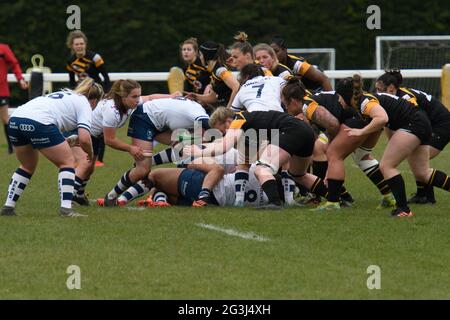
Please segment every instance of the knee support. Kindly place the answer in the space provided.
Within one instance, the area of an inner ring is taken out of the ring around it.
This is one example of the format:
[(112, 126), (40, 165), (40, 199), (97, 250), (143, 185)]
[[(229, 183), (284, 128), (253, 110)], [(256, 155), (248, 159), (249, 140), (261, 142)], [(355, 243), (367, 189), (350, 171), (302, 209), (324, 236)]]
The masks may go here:
[(354, 161), (360, 168), (362, 170), (367, 173), (367, 171), (370, 171), (370, 169), (378, 165), (378, 161), (376, 159), (366, 160), (361, 160), (366, 156), (371, 154), (372, 149), (361, 147), (359, 147), (352, 153), (352, 157)]

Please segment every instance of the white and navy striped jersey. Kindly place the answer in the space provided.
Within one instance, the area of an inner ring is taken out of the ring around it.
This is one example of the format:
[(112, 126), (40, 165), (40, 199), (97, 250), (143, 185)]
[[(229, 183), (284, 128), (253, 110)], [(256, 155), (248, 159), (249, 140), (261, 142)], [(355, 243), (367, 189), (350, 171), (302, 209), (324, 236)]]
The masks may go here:
[(152, 122), (159, 131), (164, 131), (169, 130), (173, 131), (177, 129), (189, 129), (194, 127), (194, 122), (203, 120), (204, 119), (209, 119), (208, 115), (202, 106), (197, 102), (181, 97), (172, 98), (156, 99), (148, 101), (143, 104), (143, 112), (146, 113)]
[(99, 137), (102, 135), (104, 127), (113, 128), (120, 128), (124, 126), (134, 110), (135, 109), (128, 109), (127, 112), (121, 115), (113, 99), (104, 99), (99, 102), (94, 110), (92, 114), (92, 122), (91, 135), (95, 137)]
[(12, 117), (27, 118), (46, 125), (55, 124), (61, 132), (73, 130), (77, 128), (83, 128), (89, 131), (91, 130), (92, 109), (88, 100), (84, 95), (81, 95), (69, 90), (65, 90), (52, 93), (46, 96), (36, 98), (17, 108), (17, 110), (13, 112)]
[(248, 112), (259, 111), (277, 111), (284, 112), (283, 108), (281, 106), (281, 91), (282, 87), (285, 83), (285, 80), (279, 77), (268, 77), (258, 76), (245, 82), (239, 90), (232, 103), (232, 110), (236, 112), (243, 111), (244, 107)]
[[(249, 172), (249, 180), (246, 186), (245, 204), (248, 206), (257, 207), (268, 204), (268, 199), (254, 173), (255, 165), (251, 165)], [(213, 194), (220, 206), (233, 206), (235, 199), (236, 194), (235, 189), (234, 174), (226, 174), (222, 179), (213, 189)]]

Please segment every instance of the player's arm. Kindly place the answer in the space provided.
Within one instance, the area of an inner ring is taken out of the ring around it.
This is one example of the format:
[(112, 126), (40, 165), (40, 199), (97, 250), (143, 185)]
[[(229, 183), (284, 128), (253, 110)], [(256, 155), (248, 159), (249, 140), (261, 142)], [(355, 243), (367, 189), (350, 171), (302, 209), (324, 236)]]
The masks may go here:
[(171, 94), (154, 94), (142, 96), (141, 95), (141, 99), (143, 103), (151, 100), (169, 98), (174, 98), (183, 95), (178, 91)]
[(186, 98), (199, 102), (201, 104), (212, 104), (216, 102), (217, 102), (217, 95), (215, 91), (211, 88), (211, 90), (207, 93), (203, 94), (199, 94), (191, 92), (185, 92)]
[(337, 118), (330, 113), (327, 109), (322, 106), (318, 105), (312, 115), (311, 118), (312, 121), (321, 127), (326, 129), (326, 134), (332, 139), (338, 134), (340, 126), (340, 124)]
[(231, 108), (232, 103), (239, 90), (240, 85), (235, 76), (230, 72), (230, 75), (225, 77), (224, 78), (223, 80), (226, 85), (232, 90), (229, 101), (227, 105), (227, 108)]
[(331, 91), (333, 90), (329, 78), (322, 72), (313, 66), (310, 66), (303, 76), (312, 81), (320, 84), (324, 91)]
[(103, 127), (103, 132), (104, 140), (105, 144), (109, 146), (114, 149), (122, 151), (128, 152), (132, 155), (134, 159), (138, 161), (142, 161), (144, 159), (143, 152), (141, 148), (133, 145), (128, 144), (122, 141), (116, 137), (116, 130), (118, 129), (111, 127)]
[(75, 72), (74, 72), (70, 70), (68, 70), (69, 76), (69, 84), (70, 88), (74, 88), (76, 87)]
[(108, 92), (111, 87), (111, 85), (109, 75), (104, 64), (102, 64), (98, 67), (97, 68), (103, 77), (104, 79), (104, 83), (105, 93), (107, 90)]
[(90, 162), (93, 158), (93, 152), (92, 141), (91, 136), (89, 130), (83, 127), (79, 127), (78, 130), (78, 138), (79, 144), (82, 149), (87, 155)]
[(380, 131), (386, 124), (389, 120), (388, 116), (386, 112), (378, 103), (374, 102), (369, 102), (373, 105), (368, 105), (364, 114), (368, 116), (372, 119), (370, 123), (361, 129), (346, 129), (349, 136), (360, 136), (369, 134), (375, 132)]
[(26, 90), (28, 86), (26, 82), (23, 77), (22, 71), (20, 67), (20, 65), (17, 59), (12, 51), (8, 45), (5, 45), (4, 58), (7, 63), (12, 70), (14, 74), (22, 89)]
[(211, 157), (223, 154), (230, 150), (240, 138), (243, 132), (243, 129), (229, 129), (226, 134), (224, 138), (216, 141), (212, 143), (203, 144), (201, 148), (195, 145), (183, 147), (183, 154), (187, 156), (202, 157)]

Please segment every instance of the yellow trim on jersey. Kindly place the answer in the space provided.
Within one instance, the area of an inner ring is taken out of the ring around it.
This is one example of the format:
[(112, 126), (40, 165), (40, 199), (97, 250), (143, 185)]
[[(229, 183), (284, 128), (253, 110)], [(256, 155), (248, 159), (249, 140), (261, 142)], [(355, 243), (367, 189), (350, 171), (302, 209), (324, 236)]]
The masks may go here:
[(232, 74), (229, 70), (227, 70), (221, 73), (221, 80), (224, 80), (229, 77), (233, 75)]
[(412, 103), (416, 106), (418, 106), (417, 99), (415, 95), (409, 90), (407, 88), (401, 87), (400, 90), (407, 93), (407, 94), (411, 96), (412, 97), (407, 100), (408, 101)]
[(234, 115), (241, 117), (241, 119), (236, 119), (232, 121), (229, 128), (232, 129), (240, 129), (245, 123), (247, 121), (245, 117), (242, 112), (238, 112)]
[(273, 76), (273, 74), (269, 69), (265, 68), (263, 68), (263, 69), (265, 76)]
[(244, 119), (240, 119), (236, 120), (233, 120), (230, 125), (229, 129), (238, 129), (243, 128), (241, 127), (245, 124), (246, 120)]
[(104, 64), (104, 60), (100, 57), (100, 59), (99, 59), (95, 62), (95, 66), (98, 68), (100, 66)]
[(306, 115), (308, 120), (312, 120), (312, 117), (318, 106), (318, 103), (309, 97), (306, 97), (305, 95), (304, 100), (312, 101), (307, 105), (306, 111)]
[(380, 104), (374, 101), (369, 101), (366, 106), (364, 111), (364, 115), (369, 115), (371, 109), (376, 106), (380, 106), (378, 105)]
[(303, 61), (300, 67), (299, 74), (303, 76), (306, 72), (310, 69), (311, 65), (305, 61)]

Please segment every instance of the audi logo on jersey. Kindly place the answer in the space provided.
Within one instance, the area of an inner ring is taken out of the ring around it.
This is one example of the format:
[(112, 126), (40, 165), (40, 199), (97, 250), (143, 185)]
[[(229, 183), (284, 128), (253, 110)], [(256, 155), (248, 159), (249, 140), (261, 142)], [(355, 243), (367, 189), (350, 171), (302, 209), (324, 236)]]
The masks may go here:
[(28, 124), (20, 124), (19, 127), (21, 131), (24, 131), (31, 132), (35, 131), (35, 129), (34, 125)]

